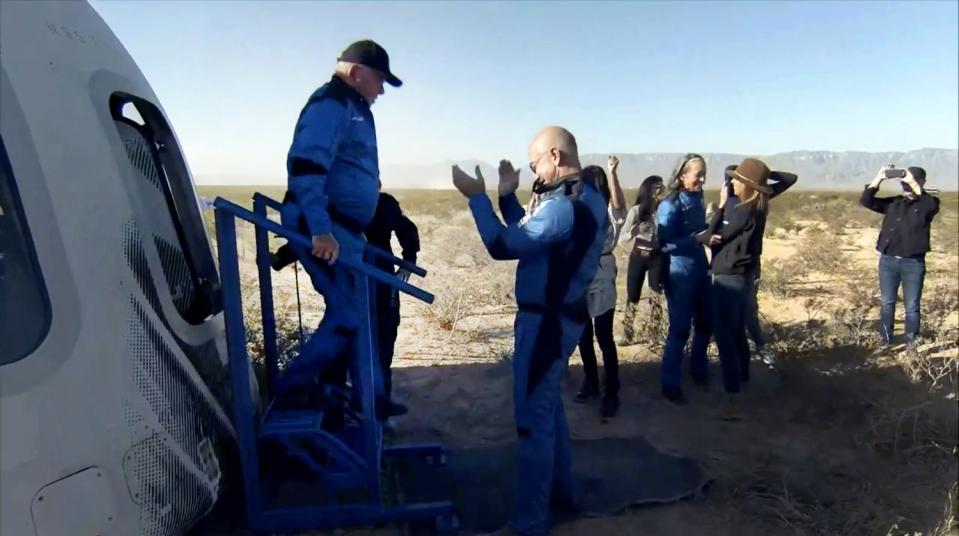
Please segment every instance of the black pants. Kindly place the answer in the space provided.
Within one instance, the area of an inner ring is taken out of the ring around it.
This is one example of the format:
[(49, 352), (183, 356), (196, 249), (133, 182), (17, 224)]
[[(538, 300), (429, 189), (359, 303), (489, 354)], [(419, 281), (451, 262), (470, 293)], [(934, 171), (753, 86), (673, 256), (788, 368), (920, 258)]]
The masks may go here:
[(392, 386), (391, 368), (400, 319), (399, 297), (398, 291), (381, 284), (377, 288), (375, 294), (375, 310), (377, 346), (378, 358), (382, 374), (384, 392), (387, 398), (391, 398)]
[(746, 336), (747, 311), (750, 291), (752, 291), (752, 277), (747, 275), (712, 275), (712, 293), (714, 336), (717, 344), (725, 388), (728, 393), (738, 393), (741, 388), (741, 383), (749, 380), (749, 372), (750, 354)]
[(629, 257), (627, 272), (627, 301), (634, 304), (639, 302), (643, 285), (643, 280), (648, 277), (648, 284), (650, 289), (656, 292), (661, 292), (663, 271), (661, 254), (642, 250), (634, 247)]
[(586, 386), (594, 386), (598, 389), (599, 383), (597, 361), (594, 346), (594, 324), (595, 326), (595, 338), (598, 342), (603, 356), (605, 379), (605, 390), (606, 396), (617, 396), (620, 386), (618, 374), (618, 359), (616, 347), (613, 337), (613, 321), (615, 309), (611, 309), (597, 317), (586, 322), (579, 344), (579, 348), (584, 368)]

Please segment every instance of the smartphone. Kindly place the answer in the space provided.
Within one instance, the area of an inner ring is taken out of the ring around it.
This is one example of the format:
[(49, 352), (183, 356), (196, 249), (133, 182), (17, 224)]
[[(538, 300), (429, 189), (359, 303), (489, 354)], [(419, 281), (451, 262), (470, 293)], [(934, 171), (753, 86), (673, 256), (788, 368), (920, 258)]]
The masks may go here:
[(906, 175), (906, 171), (903, 169), (898, 169), (892, 168), (890, 169), (885, 169), (884, 174), (885, 178), (889, 179), (898, 178), (904, 178)]

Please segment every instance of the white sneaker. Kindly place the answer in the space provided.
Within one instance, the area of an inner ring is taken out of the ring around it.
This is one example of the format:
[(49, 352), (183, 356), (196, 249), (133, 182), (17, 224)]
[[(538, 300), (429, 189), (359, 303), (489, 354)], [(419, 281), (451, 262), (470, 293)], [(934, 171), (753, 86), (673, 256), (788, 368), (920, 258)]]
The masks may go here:
[(777, 357), (773, 351), (767, 346), (763, 346), (758, 348), (756, 352), (757, 356), (761, 362), (771, 368), (776, 368), (778, 363)]

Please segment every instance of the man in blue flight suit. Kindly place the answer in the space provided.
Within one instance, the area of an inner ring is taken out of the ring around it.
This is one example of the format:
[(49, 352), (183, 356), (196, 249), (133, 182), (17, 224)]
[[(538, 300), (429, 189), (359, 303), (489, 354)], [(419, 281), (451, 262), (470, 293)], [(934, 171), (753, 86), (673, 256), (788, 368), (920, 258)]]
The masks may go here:
[(581, 168), (575, 139), (567, 130), (557, 127), (548, 127), (537, 135), (529, 148), (530, 166), (536, 177), (528, 213), (519, 203), (515, 195), (520, 173), (507, 161), (500, 162), (499, 205), (505, 224), (501, 223), (485, 193), (485, 184), (477, 166), (475, 180), (456, 166), (452, 169), (454, 186), (467, 198), (482, 241), (493, 258), (499, 260), (518, 259), (515, 291), (518, 309), (514, 325), (515, 335), (513, 362), (515, 419), (519, 438), (519, 484), (508, 530), (521, 535), (542, 535), (548, 532), (550, 504), (574, 507), (569, 433), (561, 396), (561, 389), (569, 358), (577, 344), (587, 320), (586, 290), (598, 267), (601, 247), (609, 224), (605, 202), (595, 185), (581, 179)]
[[(282, 223), (312, 237), (312, 250), (293, 245), (294, 251), (309, 275), (316, 290), (324, 296), (326, 310), (320, 326), (288, 368), (280, 381), (279, 394), (310, 388), (314, 379), (343, 386), (349, 364), (347, 353), (356, 340), (366, 311), (358, 310), (359, 293), (368, 291), (365, 282), (357, 275), (334, 264), (341, 257), (362, 263), (365, 241), (363, 231), (373, 218), (377, 206), (379, 173), (375, 123), (370, 107), (384, 91), (384, 82), (398, 88), (402, 83), (390, 70), (388, 54), (381, 46), (370, 40), (354, 42), (341, 53), (332, 79), (313, 93), (299, 116), (287, 160), (288, 188), (281, 211)], [(383, 416), (402, 413), (403, 408), (390, 406), (383, 396), (378, 367), (373, 367), (377, 412)]]
[[(364, 231), (369, 244), (392, 255), (391, 237), (395, 234), (401, 248), (402, 258), (415, 265), (420, 243), (417, 226), (403, 212), (397, 199), (389, 194), (381, 191), (379, 195), (375, 213), (373, 218)], [(385, 397), (391, 398), (392, 377), (391, 368), (400, 321), (400, 299), (398, 290), (384, 284), (377, 284), (375, 288), (375, 305), (371, 308), (375, 326), (375, 335)], [(290, 243), (280, 247), (272, 257), (271, 265), (274, 270), (278, 271), (298, 260)], [(372, 262), (377, 268), (392, 274), (394, 269), (393, 263), (377, 256)], [(411, 274), (408, 270), (401, 268), (394, 273), (399, 278), (407, 282)]]

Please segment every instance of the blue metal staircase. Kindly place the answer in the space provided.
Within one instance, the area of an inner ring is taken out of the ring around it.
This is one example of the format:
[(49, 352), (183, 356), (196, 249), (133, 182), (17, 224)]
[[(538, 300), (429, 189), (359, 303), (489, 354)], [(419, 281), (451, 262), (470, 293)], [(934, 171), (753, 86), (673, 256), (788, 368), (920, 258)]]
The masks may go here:
[[(445, 464), (446, 450), (437, 444), (384, 447), (381, 423), (375, 417), (373, 388), (374, 368), (379, 366), (374, 343), (375, 318), (364, 314), (349, 371), (354, 393), (323, 385), (323, 399), (347, 415), (343, 427), (324, 429), (324, 409), (278, 410), (273, 407), (273, 388), (280, 374), (268, 240), (269, 232), (309, 248), (312, 241), (269, 219), (267, 209), (279, 209), (280, 203), (257, 192), (253, 212), (222, 198), (215, 199), (216, 227), (233, 401), (233, 423), (236, 431), (243, 477), (247, 520), (252, 530), (262, 533), (287, 533), (338, 527), (413, 521), (433, 521), (440, 532), (456, 531), (457, 523), (450, 501), (413, 504), (385, 504), (381, 469), (385, 458), (411, 456), (423, 457), (435, 464)], [(251, 365), (247, 353), (237, 252), (236, 223), (237, 218), (254, 224), (265, 355), (266, 381), (258, 387), (263, 402), (254, 399), (250, 375)], [(371, 283), (387, 285), (430, 304), (434, 298), (431, 294), (369, 264), (340, 258), (337, 264), (358, 273), (362, 282), (360, 311), (370, 311)], [(379, 257), (424, 278), (426, 270), (367, 245), (366, 258)], [(293, 483), (286, 472), (272, 470), (284, 462), (274, 455), (278, 452), (302, 469)], [(294, 491), (297, 501), (286, 501), (285, 486), (303, 490), (305, 485), (308, 492)], [(361, 409), (355, 410), (350, 407), (351, 394), (359, 394)]]

